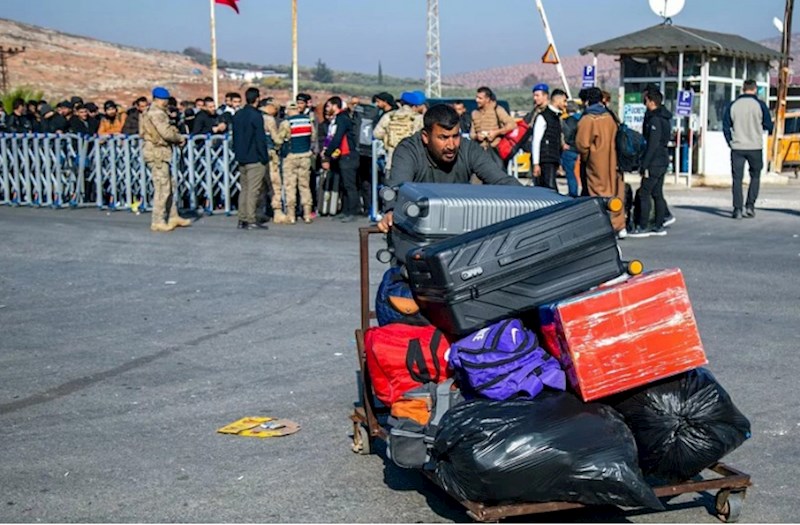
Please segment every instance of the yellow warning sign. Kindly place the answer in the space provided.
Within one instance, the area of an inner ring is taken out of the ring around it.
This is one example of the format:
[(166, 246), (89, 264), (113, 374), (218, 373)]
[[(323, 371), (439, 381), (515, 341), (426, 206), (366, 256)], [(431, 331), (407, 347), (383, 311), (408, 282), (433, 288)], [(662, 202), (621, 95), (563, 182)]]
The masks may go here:
[(546, 64), (558, 64), (559, 62), (554, 46), (551, 44), (549, 44), (547, 49), (542, 58), (542, 62)]

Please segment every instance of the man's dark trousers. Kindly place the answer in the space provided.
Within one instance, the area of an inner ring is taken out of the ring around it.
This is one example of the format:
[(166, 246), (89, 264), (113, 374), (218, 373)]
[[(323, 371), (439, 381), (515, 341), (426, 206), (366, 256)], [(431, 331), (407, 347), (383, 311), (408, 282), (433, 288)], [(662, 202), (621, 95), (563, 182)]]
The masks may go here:
[(358, 215), (360, 207), (359, 202), (360, 198), (357, 181), (358, 177), (357, 173), (360, 159), (358, 153), (354, 153), (340, 159), (335, 163), (333, 167), (338, 170), (341, 175), (344, 193), (343, 198), (343, 215), (348, 216), (353, 216)]
[(654, 228), (658, 229), (663, 226), (664, 219), (666, 212), (666, 202), (663, 195), (663, 189), (664, 179), (667, 167), (665, 166), (656, 166), (647, 171), (647, 176), (642, 178), (642, 182), (639, 191), (640, 197), (639, 201), (640, 205), (639, 223), (638, 225), (640, 229), (647, 229), (650, 213), (650, 207), (653, 200), (655, 204), (655, 217)]
[(746, 160), (749, 166), (750, 180), (747, 198), (745, 205), (749, 208), (754, 208), (758, 196), (760, 184), (760, 174), (763, 167), (763, 155), (762, 150), (731, 150), (731, 160), (733, 183), (732, 187), (733, 197), (733, 205), (734, 209), (742, 210), (743, 206), (743, 191), (744, 165)]
[(540, 175), (534, 179), (535, 186), (546, 187), (557, 191), (557, 171), (560, 165), (557, 163), (548, 163), (540, 163)]

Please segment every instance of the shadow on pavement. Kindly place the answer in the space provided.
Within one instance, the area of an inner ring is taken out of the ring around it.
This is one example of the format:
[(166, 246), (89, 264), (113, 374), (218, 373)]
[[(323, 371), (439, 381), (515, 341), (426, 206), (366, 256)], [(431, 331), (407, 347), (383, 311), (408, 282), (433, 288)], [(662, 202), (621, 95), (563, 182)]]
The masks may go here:
[(715, 207), (707, 206), (685, 205), (678, 205), (673, 208), (692, 210), (717, 216), (721, 217), (730, 218), (732, 210), (728, 209), (722, 209)]

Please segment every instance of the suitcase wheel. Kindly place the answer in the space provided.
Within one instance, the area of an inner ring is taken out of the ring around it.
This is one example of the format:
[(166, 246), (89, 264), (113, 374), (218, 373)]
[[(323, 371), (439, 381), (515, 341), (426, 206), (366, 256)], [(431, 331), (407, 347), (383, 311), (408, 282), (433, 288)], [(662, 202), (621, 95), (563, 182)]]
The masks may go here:
[(642, 262), (635, 259), (626, 263), (627, 268), (627, 272), (632, 276), (638, 275), (643, 272), (644, 266)]
[(610, 212), (614, 213), (621, 212), (624, 207), (623, 201), (616, 197), (607, 200), (607, 208)]

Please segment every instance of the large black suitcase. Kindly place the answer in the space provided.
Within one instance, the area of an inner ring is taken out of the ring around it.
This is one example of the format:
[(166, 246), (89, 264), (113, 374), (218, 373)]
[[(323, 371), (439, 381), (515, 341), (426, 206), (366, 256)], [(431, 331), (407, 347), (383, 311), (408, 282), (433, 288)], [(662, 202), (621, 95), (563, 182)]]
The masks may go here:
[(571, 199), (547, 188), (504, 185), (441, 184), (432, 183), (404, 183), (394, 190), (393, 207), (393, 225), (389, 241), (395, 257), (400, 263), (404, 263), (409, 250), (428, 245), (434, 242), (467, 232)]
[(424, 315), (441, 330), (456, 335), (464, 335), (504, 318), (517, 317), (538, 306), (568, 297), (620, 276), (626, 271), (626, 265), (621, 261), (615, 233), (610, 221), (606, 200), (601, 198), (580, 198), (548, 207), (410, 251), (406, 263), (412, 291)]

